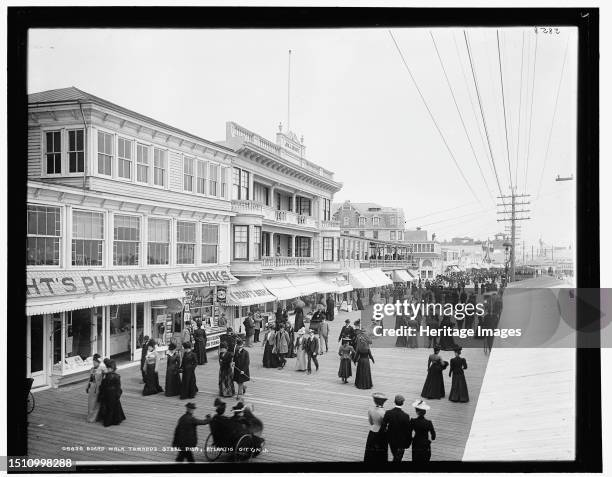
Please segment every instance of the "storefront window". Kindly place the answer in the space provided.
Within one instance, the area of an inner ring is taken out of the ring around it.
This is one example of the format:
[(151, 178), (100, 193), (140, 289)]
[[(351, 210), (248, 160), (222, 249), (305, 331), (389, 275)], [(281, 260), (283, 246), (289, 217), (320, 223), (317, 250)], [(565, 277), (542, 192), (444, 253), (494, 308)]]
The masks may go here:
[(92, 326), (92, 309), (83, 309), (71, 311), (66, 313), (65, 353), (66, 357), (80, 356), (84, 360), (93, 354), (92, 349), (92, 343), (95, 343), (97, 336), (97, 328)]
[(187, 222), (177, 221), (177, 264), (195, 264), (196, 229), (196, 224), (191, 222)]
[(154, 219), (150, 218), (148, 221), (148, 238), (147, 261), (149, 265), (165, 265), (169, 264), (170, 227), (170, 221), (163, 219)]
[(104, 234), (104, 217), (103, 213), (88, 211), (82, 211), (74, 210), (72, 217), (73, 221), (72, 228), (72, 265), (77, 266), (99, 266), (103, 265)]
[(218, 230), (219, 226), (216, 224), (202, 224), (202, 248), (201, 263), (217, 263), (218, 259), (218, 245), (219, 237)]
[(166, 321), (168, 317), (167, 310), (167, 306), (160, 304), (152, 304), (151, 309), (151, 331), (150, 338), (161, 344), (165, 344)]
[(61, 226), (61, 216), (60, 209), (56, 207), (48, 207), (44, 206), (28, 205), (27, 210), (27, 265), (59, 265)]
[[(144, 303), (136, 303), (136, 338), (144, 336)], [(137, 339), (136, 348), (139, 349), (143, 346), (142, 340)]]
[(52, 339), (53, 359), (53, 363), (57, 365), (58, 363), (61, 367), (62, 359), (62, 317), (61, 313), (54, 313), (52, 320)]
[(109, 337), (110, 341), (109, 346), (110, 351), (109, 353), (111, 358), (130, 360), (131, 346), (131, 330), (132, 308), (132, 304), (123, 304), (121, 305), (114, 305), (110, 306), (110, 333)]
[(122, 266), (138, 265), (139, 261), (140, 235), (140, 217), (121, 215), (115, 215), (114, 220), (113, 264)]

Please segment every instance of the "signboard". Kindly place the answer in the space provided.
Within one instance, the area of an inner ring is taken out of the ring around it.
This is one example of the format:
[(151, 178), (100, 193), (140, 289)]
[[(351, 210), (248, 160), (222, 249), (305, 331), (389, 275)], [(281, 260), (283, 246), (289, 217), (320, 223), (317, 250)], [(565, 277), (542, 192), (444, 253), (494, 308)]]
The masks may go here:
[(217, 289), (217, 297), (216, 302), (219, 303), (226, 303), (227, 291), (227, 287), (222, 286), (218, 286)]
[(100, 271), (45, 271), (27, 272), (26, 289), (27, 297), (47, 297), (90, 294), (127, 291), (162, 290), (166, 288), (206, 287), (236, 283), (237, 279), (230, 274), (228, 269), (214, 269), (168, 272), (162, 272), (155, 270), (134, 272), (134, 270)]

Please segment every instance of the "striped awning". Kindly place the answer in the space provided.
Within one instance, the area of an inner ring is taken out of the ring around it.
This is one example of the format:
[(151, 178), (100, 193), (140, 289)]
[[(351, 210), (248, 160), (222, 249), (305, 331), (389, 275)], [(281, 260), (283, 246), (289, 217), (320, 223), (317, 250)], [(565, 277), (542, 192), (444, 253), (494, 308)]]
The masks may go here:
[(115, 305), (130, 303), (137, 303), (173, 299), (182, 299), (185, 295), (183, 288), (179, 289), (151, 290), (135, 292), (125, 292), (93, 293), (76, 297), (74, 296), (51, 297), (29, 298), (26, 301), (26, 315), (32, 315), (49, 314), (80, 309), (92, 308), (100, 306)]
[(262, 277), (260, 280), (267, 290), (279, 300), (285, 300), (297, 297), (301, 295), (300, 291), (292, 284), (286, 276), (277, 276), (275, 277)]
[(391, 279), (380, 269), (374, 268), (366, 269), (366, 273), (375, 285), (375, 287), (379, 287), (389, 285), (393, 283)]
[(365, 272), (365, 270), (360, 269), (358, 270), (349, 270), (349, 281), (353, 288), (357, 289), (361, 289), (374, 288), (377, 286), (372, 280)]
[(330, 293), (335, 292), (337, 287), (334, 284), (320, 276), (321, 275), (316, 275), (311, 275), (289, 276), (288, 278), (295, 288), (299, 290), (301, 296), (306, 296), (315, 293)]
[(229, 287), (227, 297), (228, 295), (228, 304), (232, 305), (243, 306), (253, 305), (276, 301), (277, 297), (270, 293), (263, 283), (258, 279), (245, 279), (247, 280), (242, 280), (237, 284)]
[(393, 273), (393, 281), (396, 282), (409, 282), (414, 280), (414, 278), (410, 276), (406, 270), (394, 270)]

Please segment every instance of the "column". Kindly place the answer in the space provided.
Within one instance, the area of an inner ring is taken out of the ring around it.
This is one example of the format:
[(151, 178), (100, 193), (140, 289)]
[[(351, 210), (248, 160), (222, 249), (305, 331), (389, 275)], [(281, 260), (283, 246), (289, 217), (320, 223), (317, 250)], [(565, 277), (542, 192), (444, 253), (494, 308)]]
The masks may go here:
[(273, 232), (269, 232), (269, 251), (270, 257), (275, 257), (276, 255), (276, 249), (274, 243), (275, 233)]
[(298, 213), (297, 207), (296, 204), (297, 193), (295, 191), (292, 195), (291, 209), (294, 213)]
[(254, 182), (253, 173), (251, 172), (249, 172), (249, 187), (247, 200), (254, 200)]
[(292, 252), (290, 256), (293, 257), (297, 257), (296, 248), (297, 250), (297, 235), (291, 235), (291, 244)]

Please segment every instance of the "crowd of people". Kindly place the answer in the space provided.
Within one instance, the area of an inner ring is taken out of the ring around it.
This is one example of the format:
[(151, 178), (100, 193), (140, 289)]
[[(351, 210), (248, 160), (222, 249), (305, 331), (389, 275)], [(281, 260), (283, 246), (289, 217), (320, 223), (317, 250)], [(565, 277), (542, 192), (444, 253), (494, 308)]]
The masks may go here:
[[(244, 410), (244, 399), (250, 377), (250, 357), (248, 349), (258, 342), (263, 349), (262, 364), (264, 368), (286, 369), (293, 359), (293, 370), (309, 374), (319, 371), (320, 365), (318, 357), (330, 351), (329, 323), (335, 319), (336, 303), (331, 295), (318, 303), (312, 303), (308, 314), (304, 302), (298, 298), (293, 304), (293, 324), (286, 309), (280, 303), (272, 319), (265, 323), (261, 312), (256, 308), (243, 320), (244, 334), (238, 334), (229, 326), (221, 337), (218, 352), (218, 394), (220, 398), (236, 398), (239, 402), (232, 410), (234, 417), (227, 418), (223, 415), (226, 405), (219, 399), (215, 402), (216, 414), (200, 420), (194, 417), (195, 403), (188, 403), (175, 432), (175, 445), (182, 449), (177, 459), (192, 461), (193, 457), (187, 449), (194, 440), (196, 425), (222, 423), (225, 419), (245, 418), (254, 422), (251, 410)], [(382, 289), (369, 298), (371, 303), (389, 303), (402, 300), (449, 303), (476, 303), (477, 299), (485, 302), (487, 313), (476, 323), (480, 326), (496, 326), (500, 316), (505, 279), (498, 271), (476, 273), (452, 272), (438, 276), (434, 279)], [(413, 403), (417, 416), (412, 419), (401, 409), (405, 398), (396, 395), (394, 409), (384, 412), (385, 396), (374, 393), (375, 407), (368, 412), (370, 427), (364, 460), (387, 461), (387, 446), (396, 461), (401, 460), (405, 449), (412, 447), (412, 461), (428, 461), (431, 454), (430, 441), (436, 439), (433, 424), (424, 417), (429, 405), (421, 399)], [(206, 332), (200, 321), (184, 327), (182, 343), (170, 342), (166, 354), (165, 387), (160, 384), (160, 354), (156, 341), (143, 337), (141, 368), (144, 396), (162, 393), (169, 397), (178, 396), (182, 399), (194, 399), (198, 392), (195, 369), (208, 362), (206, 351)], [(470, 401), (465, 374), (468, 366), (460, 348), (450, 336), (428, 339), (427, 346), (434, 349), (427, 359), (427, 372), (421, 395), (425, 400), (446, 398), (444, 372), (448, 369), (451, 382), (448, 400), (462, 404)], [(117, 425), (126, 419), (120, 400), (122, 394), (121, 381), (115, 362), (95, 354), (87, 388), (89, 422), (102, 422), (104, 426)], [(354, 375), (354, 385), (359, 389), (373, 389), (371, 363), (375, 363), (371, 348), (372, 336), (364, 330), (360, 321), (346, 319), (339, 333), (337, 354), (339, 359), (338, 378), (345, 385)], [(428, 315), (424, 322), (428, 327), (474, 327), (474, 319), (456, 320), (451, 316)], [(422, 316), (413, 317), (397, 314), (396, 326), (416, 327), (423, 323)], [(416, 337), (398, 336), (395, 346), (413, 348), (419, 347)], [(454, 357), (448, 362), (442, 358), (440, 351), (453, 351)]]

